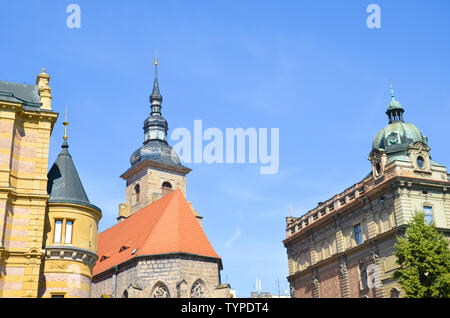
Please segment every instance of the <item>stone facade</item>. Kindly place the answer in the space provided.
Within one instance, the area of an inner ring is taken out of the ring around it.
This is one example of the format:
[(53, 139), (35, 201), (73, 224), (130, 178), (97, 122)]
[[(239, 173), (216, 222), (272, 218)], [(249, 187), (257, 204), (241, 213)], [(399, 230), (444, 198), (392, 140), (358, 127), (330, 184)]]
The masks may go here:
[[(111, 295), (118, 298), (123, 297), (144, 298), (155, 297), (184, 298), (195, 297), (193, 288), (198, 282), (203, 292), (202, 297), (228, 297), (230, 289), (226, 286), (217, 286), (220, 279), (219, 265), (216, 259), (210, 259), (198, 256), (178, 254), (173, 255), (140, 257), (133, 259), (129, 263), (121, 265), (116, 268), (98, 275), (94, 277), (91, 297), (95, 298), (102, 297), (102, 295)], [(162, 295), (157, 294), (158, 289), (166, 290), (166, 293)]]

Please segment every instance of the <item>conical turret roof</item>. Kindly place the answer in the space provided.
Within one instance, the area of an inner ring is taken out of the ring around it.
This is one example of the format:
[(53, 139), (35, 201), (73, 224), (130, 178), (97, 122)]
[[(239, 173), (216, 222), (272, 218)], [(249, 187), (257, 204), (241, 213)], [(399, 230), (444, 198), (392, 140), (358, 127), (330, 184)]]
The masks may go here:
[(64, 140), (61, 151), (48, 174), (48, 178), (47, 191), (50, 196), (49, 202), (60, 203), (71, 203), (78, 204), (90, 207), (100, 211), (100, 209), (90, 203), (79, 176), (71, 156), (68, 150), (68, 145), (66, 140)]

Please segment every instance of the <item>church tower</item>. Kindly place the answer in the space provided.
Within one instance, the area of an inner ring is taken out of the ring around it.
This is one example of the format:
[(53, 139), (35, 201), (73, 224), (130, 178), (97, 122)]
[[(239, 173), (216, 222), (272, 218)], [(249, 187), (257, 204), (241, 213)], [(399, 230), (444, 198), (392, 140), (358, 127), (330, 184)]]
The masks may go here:
[(152, 94), (150, 97), (150, 106), (151, 110), (150, 115), (144, 122), (144, 139), (143, 146), (136, 150), (132, 155), (130, 161), (132, 166), (120, 176), (126, 181), (126, 203), (119, 204), (119, 222), (124, 219), (174, 190), (180, 189), (185, 196), (186, 194), (186, 181), (185, 176), (192, 170), (182, 165), (179, 157), (174, 149), (168, 144), (167, 139), (168, 124), (161, 112), (163, 98), (160, 94), (157, 73), (157, 67), (158, 63), (155, 59), (155, 74)]

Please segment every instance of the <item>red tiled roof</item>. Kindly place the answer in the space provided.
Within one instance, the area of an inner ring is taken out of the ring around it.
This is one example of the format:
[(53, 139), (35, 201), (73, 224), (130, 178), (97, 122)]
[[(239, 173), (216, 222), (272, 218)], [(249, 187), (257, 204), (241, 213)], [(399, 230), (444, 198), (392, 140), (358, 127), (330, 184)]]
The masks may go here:
[[(180, 190), (176, 190), (145, 207), (119, 223), (99, 234), (98, 239), (98, 253), (99, 258), (93, 269), (94, 276), (135, 257), (145, 255), (153, 255), (173, 253), (186, 253), (221, 259), (219, 255), (214, 250), (196, 217), (191, 207)], [(137, 248), (136, 252), (132, 256), (132, 252)], [(123, 245), (128, 248), (122, 249)]]

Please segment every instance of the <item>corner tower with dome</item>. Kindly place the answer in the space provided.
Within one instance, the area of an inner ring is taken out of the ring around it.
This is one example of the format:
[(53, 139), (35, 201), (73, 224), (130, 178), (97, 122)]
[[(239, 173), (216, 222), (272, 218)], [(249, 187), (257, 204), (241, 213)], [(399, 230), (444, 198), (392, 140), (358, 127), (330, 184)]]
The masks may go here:
[(286, 238), (283, 242), (287, 250), (289, 269), (288, 279), (293, 297), (377, 297), (401, 297), (403, 293), (399, 284), (391, 278), (397, 267), (394, 249), (397, 235), (404, 235), (405, 228), (416, 210), (424, 210), (426, 222), (434, 222), (438, 230), (450, 236), (450, 178), (446, 167), (431, 159), (429, 141), (416, 126), (405, 122), (405, 110), (395, 96), (391, 86), (391, 100), (387, 108), (388, 123), (374, 138), (369, 156), (372, 170), (365, 178), (317, 206), (300, 217), (286, 217)]

